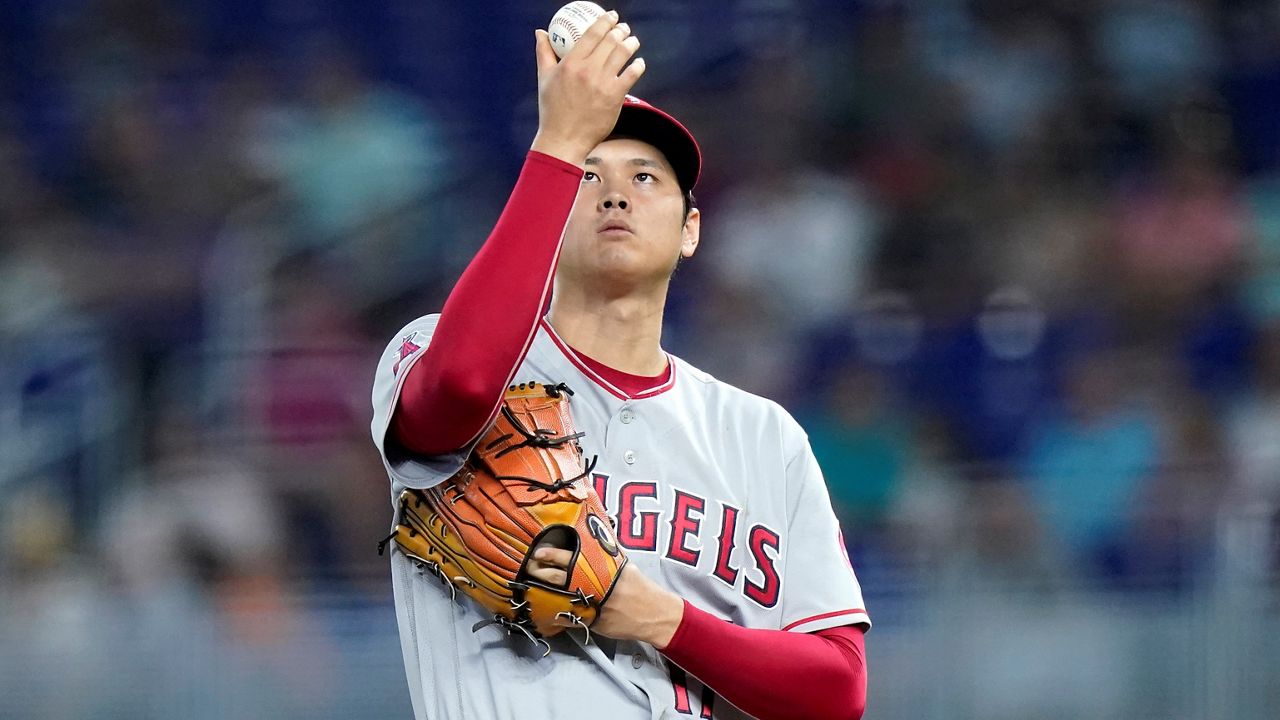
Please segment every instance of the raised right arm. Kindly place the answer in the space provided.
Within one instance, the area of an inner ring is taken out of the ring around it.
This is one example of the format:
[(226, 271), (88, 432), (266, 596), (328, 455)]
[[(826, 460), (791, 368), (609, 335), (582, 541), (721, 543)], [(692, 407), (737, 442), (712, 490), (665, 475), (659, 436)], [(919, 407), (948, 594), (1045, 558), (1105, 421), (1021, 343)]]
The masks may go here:
[(642, 59), (626, 65), (640, 44), (612, 12), (596, 22), (563, 60), (558, 62), (544, 31), (536, 31), (539, 86), (539, 129), (518, 181), (493, 231), (464, 272), (447, 299), (428, 347), (408, 371), (389, 430), (401, 447), (422, 455), (441, 455), (467, 446), (487, 428), (497, 411), (503, 392), (527, 353), (548, 298), (566, 224), (573, 208), (587, 154), (614, 129), (624, 97), (645, 70)]

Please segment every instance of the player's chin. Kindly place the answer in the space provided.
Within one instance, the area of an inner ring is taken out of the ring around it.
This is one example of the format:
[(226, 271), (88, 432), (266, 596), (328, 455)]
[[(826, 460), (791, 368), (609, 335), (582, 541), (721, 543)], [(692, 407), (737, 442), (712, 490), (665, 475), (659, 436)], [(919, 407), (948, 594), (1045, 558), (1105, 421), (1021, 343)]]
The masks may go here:
[(599, 245), (593, 261), (594, 268), (597, 273), (604, 273), (610, 275), (627, 276), (636, 275), (642, 273), (645, 265), (645, 258), (637, 245), (623, 241), (607, 241)]
[(604, 282), (621, 287), (629, 287), (663, 281), (670, 276), (671, 264), (669, 258), (659, 257), (652, 251), (656, 249), (642, 246), (639, 242), (613, 242), (600, 244), (584, 269), (594, 282)]

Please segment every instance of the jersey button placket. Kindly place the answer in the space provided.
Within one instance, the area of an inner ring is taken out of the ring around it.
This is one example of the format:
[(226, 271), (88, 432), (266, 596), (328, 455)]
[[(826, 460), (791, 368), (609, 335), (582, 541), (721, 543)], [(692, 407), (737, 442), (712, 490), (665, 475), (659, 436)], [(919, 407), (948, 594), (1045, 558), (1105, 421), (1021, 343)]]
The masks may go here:
[(635, 463), (637, 458), (636, 453), (632, 450), (626, 450), (623, 454), (623, 459), (626, 464), (631, 465)]
[(624, 424), (630, 424), (635, 418), (635, 412), (629, 407), (621, 409), (620, 416), (620, 421)]

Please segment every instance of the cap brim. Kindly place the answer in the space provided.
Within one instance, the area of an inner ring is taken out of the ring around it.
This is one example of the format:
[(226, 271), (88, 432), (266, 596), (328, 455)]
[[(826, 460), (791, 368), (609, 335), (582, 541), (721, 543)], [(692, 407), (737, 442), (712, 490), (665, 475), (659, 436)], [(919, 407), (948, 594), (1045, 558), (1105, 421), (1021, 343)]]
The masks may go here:
[(662, 152), (675, 171), (681, 190), (691, 191), (696, 184), (700, 174), (701, 158), (700, 148), (690, 132), (672, 116), (643, 101), (628, 101), (623, 105), (612, 135), (636, 138), (652, 145)]

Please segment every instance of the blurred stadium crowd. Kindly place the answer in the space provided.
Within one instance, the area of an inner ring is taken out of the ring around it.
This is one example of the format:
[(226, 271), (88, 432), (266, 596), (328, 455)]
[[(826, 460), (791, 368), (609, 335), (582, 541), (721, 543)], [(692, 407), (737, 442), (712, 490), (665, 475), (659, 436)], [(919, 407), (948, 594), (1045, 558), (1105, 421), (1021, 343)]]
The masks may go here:
[[(618, 5), (643, 42), (650, 70), (636, 91), (685, 119), (705, 149), (703, 250), (676, 273), (665, 346), (725, 380), (781, 401), (809, 430), (882, 637), (886, 665), (925, 676), (926, 660), (908, 655), (910, 628), (943, 600), (1034, 596), (1041, 607), (1072, 597), (1109, 607), (1139, 597), (1139, 616), (1176, 606), (1166, 637), (1222, 608), (1222, 588), (1256, 590), (1261, 615), (1275, 619), (1280, 548), (1280, 4), (1266, 0), (867, 0), (720, 0)], [(0, 716), (34, 717), (159, 717), (200, 704), (211, 717), (256, 717), (257, 703), (196, 694), (177, 679), (209, 667), (188, 651), (177, 668), (160, 661), (166, 647), (201, 648), (232, 638), (232, 647), (276, 673), (244, 682), (285, 698), (268, 716), (375, 716), (381, 706), (337, 688), (345, 668), (377, 656), (388, 709), (404, 712), (385, 564), (372, 550), (390, 519), (387, 483), (367, 433), (374, 358), (403, 322), (437, 308), (498, 214), (536, 125), (531, 35), (558, 3), (304, 2), (297, 0), (10, 0), (0, 12), (0, 487), (0, 670)], [(1070, 694), (964, 700), (981, 717), (1078, 717), (1151, 701), (1126, 686), (1087, 701)], [(99, 680), (93, 713), (60, 693), (69, 660), (93, 652), (86, 668), (127, 661), (161, 678), (130, 690)], [(1202, 686), (1164, 700), (1191, 705), (1149, 717), (1209, 717), (1218, 669)], [(873, 675), (872, 710), (903, 707), (910, 680)], [(110, 627), (149, 628), (140, 642), (113, 638)]]

